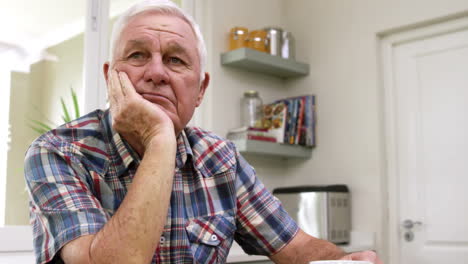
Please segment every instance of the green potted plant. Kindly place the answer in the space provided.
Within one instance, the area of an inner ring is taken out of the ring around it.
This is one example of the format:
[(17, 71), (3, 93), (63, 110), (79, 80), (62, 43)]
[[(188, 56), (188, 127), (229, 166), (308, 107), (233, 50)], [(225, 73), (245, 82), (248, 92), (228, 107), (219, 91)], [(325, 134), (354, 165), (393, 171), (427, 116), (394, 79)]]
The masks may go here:
[[(71, 87), (71, 95), (75, 114), (75, 118), (72, 119), (70, 115), (69, 107), (65, 104), (63, 97), (60, 97), (61, 104), (62, 106), (62, 120), (66, 123), (70, 122), (71, 121), (76, 118), (80, 117), (80, 113), (78, 101), (75, 91)], [(29, 122), (28, 126), (32, 128), (32, 129), (40, 134), (43, 134), (48, 131), (53, 129), (53, 128), (59, 126), (49, 121), (48, 123), (39, 120), (35, 120), (31, 119)]]

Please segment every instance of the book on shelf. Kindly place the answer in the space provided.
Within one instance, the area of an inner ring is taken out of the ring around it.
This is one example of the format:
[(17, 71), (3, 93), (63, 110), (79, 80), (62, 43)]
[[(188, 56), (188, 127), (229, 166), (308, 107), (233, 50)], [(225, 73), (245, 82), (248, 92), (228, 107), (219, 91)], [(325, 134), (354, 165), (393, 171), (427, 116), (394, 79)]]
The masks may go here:
[(232, 140), (254, 140), (304, 146), (311, 147), (316, 145), (315, 137), (316, 117), (315, 95), (300, 96), (281, 99), (269, 104), (263, 105), (263, 118), (262, 122), (263, 128), (243, 127), (230, 130), (227, 135), (227, 139)]
[(297, 125), (297, 135), (295, 139), (294, 144), (295, 144), (299, 145), (300, 143), (301, 138), (304, 138), (304, 135), (302, 129), (304, 120), (305, 104), (305, 99), (304, 97), (299, 99), (300, 106), (299, 111)]
[(263, 126), (267, 132), (266, 133), (267, 137), (268, 136), (274, 137), (278, 143), (284, 143), (287, 121), (288, 106), (282, 101), (271, 104), (265, 105), (264, 108)]
[(315, 95), (305, 95), (301, 96), (288, 98), (278, 100), (270, 104), (264, 105), (264, 118), (263, 122), (264, 126), (268, 131), (267, 135), (269, 134), (277, 139), (277, 142), (291, 144), (307, 146), (315, 146), (315, 127), (316, 123), (315, 116)]

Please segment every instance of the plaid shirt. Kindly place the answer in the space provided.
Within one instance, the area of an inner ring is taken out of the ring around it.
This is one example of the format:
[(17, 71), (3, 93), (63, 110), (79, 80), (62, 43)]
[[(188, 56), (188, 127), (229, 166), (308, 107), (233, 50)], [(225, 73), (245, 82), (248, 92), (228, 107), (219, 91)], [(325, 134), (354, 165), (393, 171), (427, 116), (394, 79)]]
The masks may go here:
[[(272, 255), (277, 252), (293, 238), (298, 230), (296, 223), (287, 215), (280, 203), (263, 185), (256, 177), (253, 169), (239, 154), (232, 143), (197, 128), (187, 128), (178, 136), (176, 163), (171, 199), (166, 223), (153, 259), (152, 263), (224, 263), (234, 238), (248, 254)], [(120, 136), (112, 129), (109, 112), (98, 110), (43, 135), (32, 144), (27, 153), (25, 163), (25, 176), (29, 190), (31, 222), (33, 226), (35, 252), (39, 263), (60, 261), (59, 250), (68, 242), (81, 236), (97, 233), (115, 213), (125, 196), (140, 162), (140, 158)]]

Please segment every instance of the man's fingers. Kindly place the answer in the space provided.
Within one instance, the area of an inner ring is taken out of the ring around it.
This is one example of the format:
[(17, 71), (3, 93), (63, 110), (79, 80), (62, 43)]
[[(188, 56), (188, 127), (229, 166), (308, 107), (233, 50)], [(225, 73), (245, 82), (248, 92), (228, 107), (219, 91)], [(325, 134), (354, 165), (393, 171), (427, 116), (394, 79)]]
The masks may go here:
[(383, 263), (379, 258), (376, 253), (377, 252), (371, 251), (364, 251), (360, 252), (355, 252), (347, 255), (340, 259), (343, 260), (349, 260), (366, 261), (370, 261), (375, 264), (383, 264)]
[(134, 88), (133, 85), (129, 79), (127, 74), (124, 72), (119, 72), (118, 75), (120, 82), (121, 88), (122, 86), (122, 91), (125, 96), (130, 96), (135, 94), (136, 93)]
[(123, 92), (120, 82), (119, 77), (119, 73), (115, 70), (111, 70), (111, 87), (115, 95), (116, 99), (121, 100), (126, 95)]

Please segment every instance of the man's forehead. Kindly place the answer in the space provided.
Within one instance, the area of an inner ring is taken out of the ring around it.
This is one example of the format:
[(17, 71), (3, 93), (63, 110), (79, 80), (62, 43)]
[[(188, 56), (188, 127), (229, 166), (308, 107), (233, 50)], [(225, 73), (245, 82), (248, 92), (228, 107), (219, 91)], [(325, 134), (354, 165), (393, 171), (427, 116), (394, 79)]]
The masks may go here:
[[(137, 47), (142, 47), (142, 48), (150, 46), (153, 44), (153, 40), (148, 38), (142, 38), (130, 39), (128, 40), (124, 43), (125, 49), (129, 49)], [(170, 50), (174, 52), (184, 52), (188, 49), (184, 44), (184, 42), (177, 41), (173, 40), (168, 40), (164, 45), (165, 50)]]
[(157, 11), (153, 11), (149, 10), (138, 14), (131, 18), (127, 25), (123, 28), (122, 34), (128, 32), (132, 32), (140, 30), (147, 30), (164, 35), (174, 35), (183, 38), (189, 38), (195, 39), (195, 35), (193, 30), (189, 23), (185, 20), (175, 15), (161, 13)]

